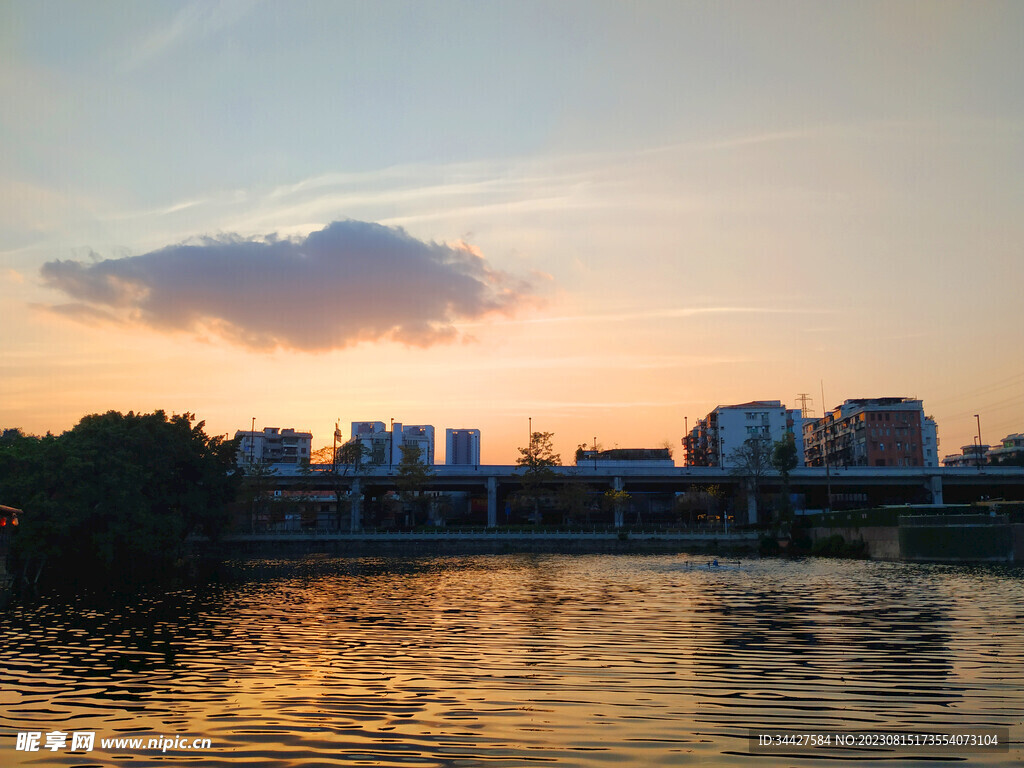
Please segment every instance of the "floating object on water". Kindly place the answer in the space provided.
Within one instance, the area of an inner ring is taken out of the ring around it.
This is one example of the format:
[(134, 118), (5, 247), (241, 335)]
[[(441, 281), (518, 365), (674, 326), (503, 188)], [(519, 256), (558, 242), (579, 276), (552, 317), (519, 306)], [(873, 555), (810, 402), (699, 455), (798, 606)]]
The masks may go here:
[(692, 561), (687, 561), (685, 565), (687, 570), (731, 571), (742, 570), (741, 562), (737, 561), (728, 564), (719, 562), (716, 558), (706, 563), (695, 563)]

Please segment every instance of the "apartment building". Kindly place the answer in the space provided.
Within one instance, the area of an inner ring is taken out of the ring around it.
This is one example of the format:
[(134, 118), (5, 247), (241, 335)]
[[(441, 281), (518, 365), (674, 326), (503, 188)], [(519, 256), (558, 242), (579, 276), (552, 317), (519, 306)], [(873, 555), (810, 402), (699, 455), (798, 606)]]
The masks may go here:
[(308, 432), (299, 432), (292, 428), (265, 427), (262, 431), (236, 431), (235, 438), (240, 441), (236, 457), (237, 463), (242, 466), (252, 463), (261, 463), (274, 464), (278, 463), (297, 464), (308, 462), (311, 452), (312, 434)]
[(798, 462), (803, 463), (804, 455), (802, 424), (803, 420), (800, 409), (788, 409), (779, 400), (767, 401), (754, 401), (736, 405), (718, 406), (706, 416), (699, 420), (684, 440), (687, 466), (734, 467), (733, 452), (751, 440), (759, 440), (772, 444), (783, 439), (788, 434), (793, 435), (797, 450)]
[(358, 440), (364, 447), (364, 461), (369, 464), (396, 466), (402, 461), (402, 445), (415, 445), (420, 451), (421, 462), (429, 466), (434, 464), (435, 451), (434, 434), (434, 427), (429, 425), (404, 425), (398, 422), (393, 423), (390, 430), (384, 422), (352, 422), (351, 427), (352, 440)]
[(897, 397), (848, 399), (821, 418), (805, 422), (803, 438), (806, 466), (860, 466), (885, 467), (938, 466), (938, 437), (935, 421), (925, 415), (922, 400)]
[(988, 451), (988, 461), (993, 464), (1024, 465), (1024, 433), (1015, 433), (1008, 435), (1001, 440), (999, 446), (995, 447)]

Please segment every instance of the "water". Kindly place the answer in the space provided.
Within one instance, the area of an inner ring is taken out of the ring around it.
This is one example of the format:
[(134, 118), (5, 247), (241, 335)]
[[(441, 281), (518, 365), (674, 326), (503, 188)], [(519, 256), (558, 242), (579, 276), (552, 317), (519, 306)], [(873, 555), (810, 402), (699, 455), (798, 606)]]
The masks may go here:
[[(972, 765), (1018, 765), (1024, 757), (1024, 573), (1020, 569), (931, 566), (825, 560), (745, 562), (738, 571), (693, 570), (686, 556), (507, 556), (454, 558), (269, 561), (238, 563), (233, 581), (112, 601), (91, 597), (70, 604), (55, 598), (10, 609), (0, 626), (0, 765), (286, 765), (469, 766), (576, 765), (832, 765), (880, 758), (924, 766), (941, 757)], [(1008, 727), (1015, 744), (1000, 752), (928, 751), (918, 748), (835, 753), (790, 748), (785, 755), (755, 754), (747, 729), (949, 731), (967, 726)], [(17, 732), (96, 732), (93, 751), (16, 751)], [(101, 748), (100, 738), (210, 738), (209, 749)]]

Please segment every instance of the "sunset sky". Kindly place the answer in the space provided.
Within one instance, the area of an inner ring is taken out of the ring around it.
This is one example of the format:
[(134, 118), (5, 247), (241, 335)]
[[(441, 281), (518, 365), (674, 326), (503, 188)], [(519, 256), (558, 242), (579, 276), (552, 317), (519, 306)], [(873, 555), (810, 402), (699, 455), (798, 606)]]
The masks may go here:
[(0, 426), (61, 433), (89, 413), (111, 410), (194, 412), (214, 434), (270, 425), (313, 431), (315, 447), (330, 443), (335, 421), (373, 420), (481, 429), (484, 463), (512, 463), (529, 427), (552, 432), (564, 460), (595, 438), (606, 447), (678, 447), (685, 427), (719, 404), (810, 395), (814, 414), (854, 397), (917, 396), (938, 422), (941, 456), (972, 442), (978, 413), (986, 444), (1024, 427), (1024, 3), (1015, 2), (329, 2), (49, 2), (2, 0), (0, 15)]

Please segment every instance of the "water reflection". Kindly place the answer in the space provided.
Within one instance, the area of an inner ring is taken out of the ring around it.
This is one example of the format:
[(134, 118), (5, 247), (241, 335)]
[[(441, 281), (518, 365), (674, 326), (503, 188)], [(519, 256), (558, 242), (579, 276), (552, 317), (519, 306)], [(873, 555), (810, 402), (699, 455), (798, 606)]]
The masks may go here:
[[(1024, 636), (1021, 571), (830, 561), (757, 561), (723, 572), (693, 570), (684, 557), (534, 556), (401, 559), (318, 559), (238, 562), (223, 582), (168, 592), (66, 602), (55, 598), (11, 609), (0, 628), (0, 764), (163, 765), (194, 760), (196, 753), (95, 750), (87, 755), (15, 752), (13, 734), (20, 731), (95, 730), (99, 736), (188, 734), (212, 739), (204, 764), (441, 765), (521, 765), (525, 763), (663, 765), (771, 760), (746, 754), (747, 728), (916, 728), (960, 724), (1020, 726), (1024, 712)], [(1017, 747), (1007, 753), (970, 756), (972, 764), (1012, 764), (1022, 757)]]

